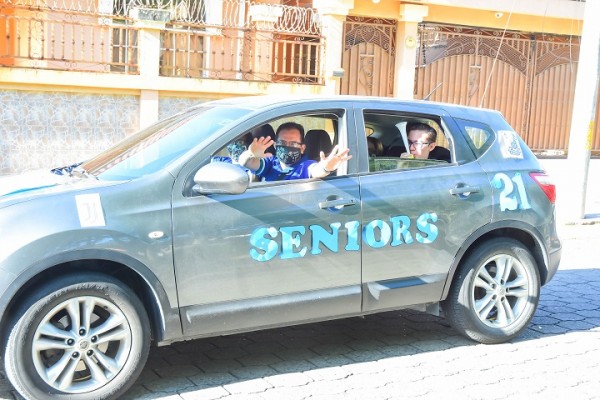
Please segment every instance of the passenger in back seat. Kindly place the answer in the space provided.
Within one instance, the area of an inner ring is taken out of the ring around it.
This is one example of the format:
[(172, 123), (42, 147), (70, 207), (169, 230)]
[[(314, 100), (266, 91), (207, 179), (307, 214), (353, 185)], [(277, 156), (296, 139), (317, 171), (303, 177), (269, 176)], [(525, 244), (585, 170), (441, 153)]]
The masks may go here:
[(214, 156), (211, 158), (211, 162), (223, 162), (235, 164), (238, 164), (240, 155), (248, 148), (252, 141), (252, 137), (250, 133), (246, 134), (227, 145), (226, 149), (228, 156)]
[(382, 155), (383, 153), (383, 145), (380, 140), (374, 137), (370, 136), (367, 139), (368, 149), (368, 153), (369, 157), (377, 157)]
[(401, 154), (401, 157), (406, 158), (429, 159), (435, 159), (450, 162), (450, 154), (449, 150), (442, 147), (436, 146), (437, 134), (436, 130), (432, 127), (424, 123), (416, 122), (407, 123), (406, 129), (409, 149), (409, 152)]

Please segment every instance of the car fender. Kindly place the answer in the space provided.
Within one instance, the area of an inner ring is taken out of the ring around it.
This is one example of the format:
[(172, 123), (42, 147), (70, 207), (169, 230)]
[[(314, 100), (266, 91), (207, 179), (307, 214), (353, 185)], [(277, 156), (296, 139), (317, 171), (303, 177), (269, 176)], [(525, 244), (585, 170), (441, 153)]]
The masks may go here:
[(542, 285), (549, 280), (548, 275), (552, 275), (554, 271), (549, 271), (549, 255), (541, 234), (538, 229), (531, 225), (517, 220), (502, 220), (485, 225), (473, 232), (461, 247), (455, 256), (447, 276), (442, 295), (440, 300), (444, 300), (447, 296), (454, 278), (455, 274), (463, 259), (477, 243), (481, 239), (485, 240), (485, 237), (494, 237), (495, 233), (499, 234), (500, 230), (505, 229), (517, 230), (522, 232), (531, 237), (535, 245), (535, 248), (530, 248), (531, 252), (538, 264)]
[[(11, 273), (2, 272), (2, 280), (11, 280), (2, 284), (6, 289), (0, 296), (0, 315), (4, 316), (0, 323), (4, 324), (7, 316), (11, 314), (7, 312), (17, 299), (21, 291), (37, 278), (53, 272), (54, 267), (74, 262), (91, 261), (97, 260), (117, 263), (137, 275), (148, 289), (153, 302), (152, 306), (148, 310), (154, 322), (154, 337), (159, 342), (167, 342), (182, 336), (180, 317), (177, 304), (172, 304), (167, 293), (160, 280), (146, 264), (119, 249), (75, 249), (47, 257), (36, 261), (21, 270), (18, 275)], [(77, 271), (73, 266), (71, 272), (62, 268), (61, 272), (66, 274)], [(112, 275), (111, 271), (105, 271), (99, 270), (99, 272)]]

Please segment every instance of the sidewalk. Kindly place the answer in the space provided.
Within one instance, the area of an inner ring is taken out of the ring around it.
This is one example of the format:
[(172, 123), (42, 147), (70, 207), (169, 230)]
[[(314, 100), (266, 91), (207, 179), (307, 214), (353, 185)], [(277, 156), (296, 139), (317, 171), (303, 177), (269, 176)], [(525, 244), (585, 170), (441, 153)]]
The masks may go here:
[[(568, 196), (566, 183), (573, 172), (569, 171), (568, 159), (540, 159), (541, 164), (554, 180), (557, 187), (557, 198), (556, 202), (557, 212), (557, 220), (562, 224), (567, 223), (571, 223), (574, 221), (566, 221), (562, 211), (568, 206), (567, 201)], [(591, 159), (590, 161), (588, 174), (586, 194), (585, 211), (585, 218), (579, 222), (585, 224), (600, 223), (600, 159)]]

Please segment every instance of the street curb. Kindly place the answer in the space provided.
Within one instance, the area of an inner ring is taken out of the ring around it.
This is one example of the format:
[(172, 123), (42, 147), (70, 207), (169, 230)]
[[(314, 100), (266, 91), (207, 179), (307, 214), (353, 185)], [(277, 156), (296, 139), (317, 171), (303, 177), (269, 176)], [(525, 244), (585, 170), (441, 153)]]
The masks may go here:
[(600, 224), (600, 216), (596, 216), (596, 214), (592, 215), (594, 216), (587, 216), (581, 219), (573, 220), (567, 220), (561, 222), (565, 225), (593, 225)]

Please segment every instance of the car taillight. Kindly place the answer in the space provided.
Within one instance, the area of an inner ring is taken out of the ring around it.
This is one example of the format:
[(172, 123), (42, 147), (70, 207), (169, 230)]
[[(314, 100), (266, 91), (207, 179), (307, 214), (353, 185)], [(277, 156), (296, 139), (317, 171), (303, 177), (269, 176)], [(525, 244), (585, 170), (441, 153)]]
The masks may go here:
[(533, 179), (541, 188), (548, 198), (551, 204), (555, 204), (556, 194), (556, 189), (555, 185), (552, 180), (547, 174), (540, 172), (532, 172), (528, 174), (533, 178)]

